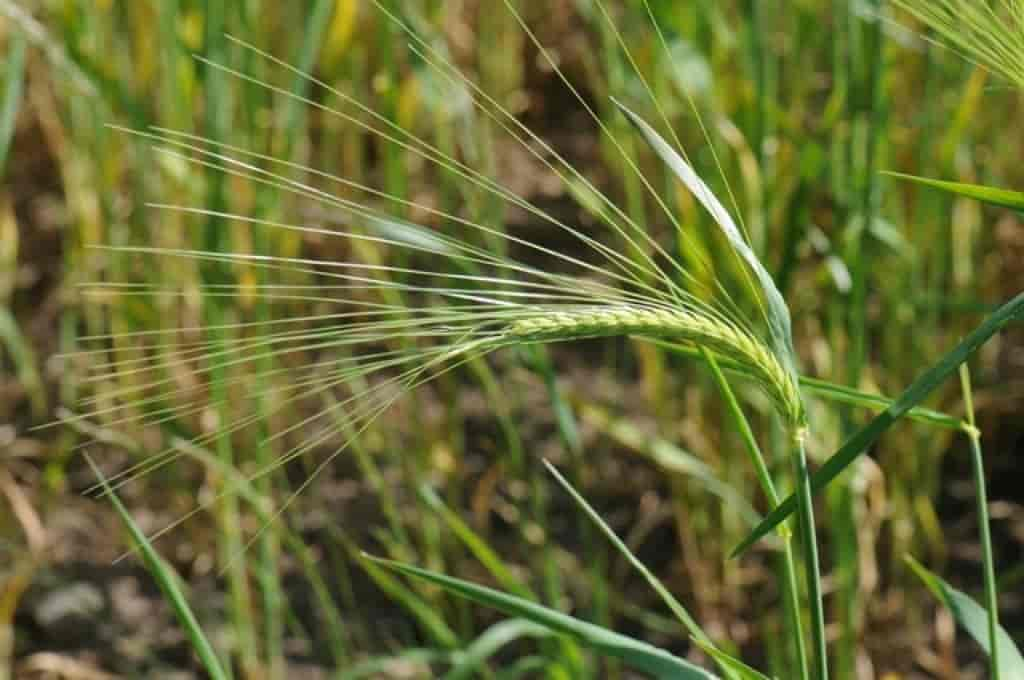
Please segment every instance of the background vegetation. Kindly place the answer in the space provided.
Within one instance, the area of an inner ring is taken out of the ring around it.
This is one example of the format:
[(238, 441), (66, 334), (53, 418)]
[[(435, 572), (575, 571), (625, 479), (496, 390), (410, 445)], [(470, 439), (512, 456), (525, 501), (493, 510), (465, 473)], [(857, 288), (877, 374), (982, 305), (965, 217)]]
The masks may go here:
[[(743, 445), (706, 366), (646, 343), (596, 340), (504, 352), (446, 374), (385, 413), (304, 487), (351, 423), (309, 423), (331, 395), (278, 408), (280, 396), (323, 355), (309, 345), (237, 367), (214, 361), (194, 376), (190, 357), (247, 342), (274, 318), (306, 319), (311, 333), (331, 302), (309, 291), (320, 275), (90, 246), (141, 247), (384, 262), (385, 248), (291, 231), (265, 229), (216, 215), (154, 210), (148, 203), (167, 203), (331, 229), (366, 223), (273, 185), (242, 181), (155, 152), (148, 139), (111, 126), (174, 129), (292, 162), (282, 176), (382, 210), (396, 219), (372, 229), (402, 229), (406, 219), (497, 251), (515, 250), (514, 238), (575, 249), (533, 213), (359, 125), (392, 121), (547, 211), (619, 248), (600, 221), (601, 204), (583, 183), (566, 185), (472, 102), (472, 87), (445, 77), (373, 3), (357, 0), (0, 2), (3, 97), (0, 113), (0, 453), (0, 671), (73, 677), (199, 673), (190, 647), (146, 573), (131, 558), (111, 565), (128, 545), (110, 501), (82, 494), (97, 480), (80, 454), (86, 450), (110, 478), (164, 451), (178, 457), (117, 489), (141, 527), (150, 534), (186, 518), (155, 545), (182, 576), (199, 618), (237, 676), (430, 677), (450, 668), (493, 678), (514, 661), (549, 677), (614, 677), (623, 672), (573, 643), (541, 635), (419, 583), (400, 580), (358, 558), (361, 549), (502, 587), (700, 660), (685, 633), (544, 470), (541, 459), (554, 461), (713, 636), (762, 669), (789, 666), (770, 549), (726, 559), (766, 506)], [(1020, 91), (926, 40), (909, 17), (880, 1), (651, 2), (670, 49), (663, 51), (642, 2), (608, 2), (608, 10), (699, 172), (723, 198), (731, 193), (752, 242), (790, 304), (802, 373), (872, 393), (896, 395), (996, 305), (1024, 288), (1024, 231), (1019, 214), (893, 180), (881, 170), (1021, 187)], [(910, 554), (972, 595), (982, 589), (967, 440), (950, 429), (912, 420), (897, 426), (818, 501), (835, 677), (983, 677), (982, 657), (904, 564)], [(710, 223), (613, 106), (610, 94), (654, 119), (640, 79), (598, 3), (564, 0), (516, 3), (524, 20), (683, 223), (682, 244), (644, 187), (502, 3), (425, 0), (389, 5), (499, 103), (551, 144), (686, 264), (709, 260), (729, 286), (739, 282)], [(975, 404), (990, 466), (990, 503), (1005, 627), (1016, 640), (1024, 636), (1024, 497), (1019, 486), (1024, 335), (1010, 326), (972, 364)], [(142, 367), (154, 343), (137, 332), (204, 326), (214, 333), (174, 333), (161, 350), (180, 359), (169, 388), (123, 407), (117, 396), (145, 388)], [(810, 457), (821, 460), (871, 414), (812, 397)], [(779, 438), (766, 399), (738, 383), (765, 450)], [(952, 383), (928, 406), (962, 417), (960, 386)], [(298, 447), (308, 451), (248, 486), (236, 482)], [(229, 34), (317, 76), (318, 84), (272, 64)], [(373, 187), (393, 199), (333, 183), (300, 165)], [(438, 210), (496, 227), (496, 236), (480, 236)], [(270, 286), (306, 287), (303, 294), (263, 296)], [(242, 418), (247, 426), (230, 437), (209, 435)], [(465, 664), (494, 648), (505, 663)], [(81, 287), (94, 282), (132, 282), (134, 289)], [(337, 100), (328, 86), (366, 104), (367, 110)], [(196, 54), (251, 77), (212, 67)]]

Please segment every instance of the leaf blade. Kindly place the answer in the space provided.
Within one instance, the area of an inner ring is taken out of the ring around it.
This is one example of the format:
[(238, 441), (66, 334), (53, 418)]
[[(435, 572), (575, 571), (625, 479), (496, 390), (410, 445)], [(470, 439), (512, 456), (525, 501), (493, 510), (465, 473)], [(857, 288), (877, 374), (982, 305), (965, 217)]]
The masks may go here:
[(1024, 212), (1024, 192), (1020, 192), (991, 186), (956, 182), (931, 178), (896, 172), (887, 171), (883, 173), (892, 177), (908, 181), (950, 193), (974, 199), (988, 204), (1012, 209)]
[(692, 616), (664, 585), (628, 547), (603, 519), (600, 515), (546, 458), (541, 460), (548, 471), (563, 489), (614, 546), (648, 583), (669, 609), (699, 643), (714, 647), (710, 639)]
[(452, 593), (511, 615), (523, 618), (580, 641), (605, 655), (617, 658), (639, 670), (647, 672), (662, 680), (713, 680), (717, 677), (707, 671), (656, 647), (523, 599), (466, 581), (391, 560), (364, 555), (366, 559), (384, 568), (404, 575), (429, 581)]
[(742, 680), (771, 680), (771, 678), (737, 658), (715, 647), (707, 645), (697, 639), (696, 643), (710, 656), (716, 661), (723, 672), (736, 674)]
[[(882, 412), (877, 415), (863, 428), (851, 436), (810, 479), (812, 490), (817, 493), (838, 476), (887, 430), (942, 383), (975, 351), (1006, 325), (1024, 315), (1024, 292), (1000, 307), (949, 352), (922, 374)], [(775, 508), (731, 553), (732, 557), (738, 556), (792, 514), (797, 507), (796, 496), (790, 495)]]
[[(915, 573), (935, 596), (950, 610), (956, 620), (978, 643), (987, 654), (991, 654), (986, 610), (968, 595), (956, 589), (908, 555), (905, 559)], [(997, 636), (997, 642), (1003, 680), (1024, 680), (1024, 658), (1005, 629), (999, 626)]]
[(211, 644), (199, 624), (180, 586), (180, 582), (175, 572), (158, 554), (144, 533), (137, 525), (105, 478), (91, 458), (86, 456), (87, 461), (99, 479), (104, 495), (109, 499), (131, 535), (133, 541), (140, 551), (149, 571), (153, 576), (164, 595), (170, 603), (180, 624), (184, 628), (192, 646), (200, 660), (204, 668), (213, 680), (228, 680), (228, 676)]
[(729, 213), (685, 159), (652, 127), (638, 115), (613, 97), (613, 102), (627, 118), (641, 133), (655, 152), (697, 199), (715, 220), (738, 256), (744, 261), (756, 278), (761, 288), (767, 308), (766, 315), (773, 346), (777, 355), (796, 380), (796, 368), (795, 351), (792, 344), (791, 321), (789, 308), (771, 276), (749, 245)]

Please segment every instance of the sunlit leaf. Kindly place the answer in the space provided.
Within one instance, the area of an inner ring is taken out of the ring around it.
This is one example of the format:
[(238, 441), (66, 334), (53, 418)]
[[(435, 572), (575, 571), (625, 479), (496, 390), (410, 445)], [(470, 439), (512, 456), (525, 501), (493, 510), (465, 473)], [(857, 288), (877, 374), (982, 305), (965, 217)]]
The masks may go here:
[(978, 200), (993, 205), (1019, 210), (1024, 210), (1024, 193), (1011, 190), (988, 186), (955, 182), (935, 179), (895, 172), (885, 172), (890, 176), (906, 180), (954, 194)]

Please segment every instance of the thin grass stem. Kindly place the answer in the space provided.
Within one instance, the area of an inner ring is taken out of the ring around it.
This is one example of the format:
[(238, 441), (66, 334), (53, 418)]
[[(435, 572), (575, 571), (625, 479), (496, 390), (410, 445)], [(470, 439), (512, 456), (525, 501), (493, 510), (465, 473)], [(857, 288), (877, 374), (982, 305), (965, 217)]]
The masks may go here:
[(984, 465), (981, 444), (981, 434), (975, 424), (975, 414), (969, 368), (966, 362), (960, 365), (960, 377), (966, 413), (970, 428), (966, 431), (971, 450), (972, 468), (975, 484), (975, 493), (982, 552), (985, 594), (989, 640), (989, 663), (991, 679), (1000, 680), (999, 629), (998, 597), (991, 537)]
[(814, 651), (814, 673), (812, 677), (818, 680), (829, 680), (825, 619), (813, 506), (813, 498), (805, 448), (806, 430), (802, 429), (792, 433), (793, 454), (792, 456), (797, 490), (798, 520), (804, 557), (809, 605), (811, 614), (811, 628)]
[[(779, 498), (766, 463), (748, 420), (715, 357), (705, 348), (701, 348), (700, 352), (710, 369), (715, 382), (728, 407), (730, 416), (741, 437), (764, 494), (768, 498), (772, 508), (778, 506)], [(781, 558), (782, 568), (785, 575), (785, 606), (789, 630), (789, 637), (793, 640), (795, 657), (800, 679), (806, 680), (810, 678), (804, 636), (794, 553), (791, 532), (787, 523), (779, 526), (779, 534), (783, 542), (783, 552)]]

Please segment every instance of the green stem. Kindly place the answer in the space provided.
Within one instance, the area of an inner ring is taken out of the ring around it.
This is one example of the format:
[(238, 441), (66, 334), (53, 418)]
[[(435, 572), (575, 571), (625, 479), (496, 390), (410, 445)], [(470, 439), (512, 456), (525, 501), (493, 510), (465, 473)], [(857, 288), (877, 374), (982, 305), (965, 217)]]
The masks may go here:
[[(802, 624), (802, 614), (799, 599), (799, 589), (794, 551), (792, 543), (792, 536), (787, 524), (780, 526), (779, 532), (783, 540), (784, 551), (782, 558), (785, 575), (786, 604), (786, 614), (789, 620), (790, 634), (794, 641), (795, 649), (800, 676), (800, 680), (807, 680), (810, 676), (807, 658), (806, 644)], [(787, 529), (784, 533), (783, 528)]]
[(985, 593), (989, 638), (990, 675), (993, 680), (1000, 679), (998, 631), (998, 599), (991, 540), (984, 466), (980, 438), (980, 432), (976, 427), (969, 370), (966, 363), (960, 365), (961, 384), (965, 402), (966, 412), (970, 428), (966, 429), (971, 450), (973, 473), (975, 481), (977, 509), (979, 518), (979, 529), (982, 547)]
[(815, 672), (814, 677), (818, 680), (827, 680), (829, 676), (824, 613), (821, 586), (819, 560), (815, 529), (812, 492), (805, 448), (806, 430), (802, 427), (791, 433), (794, 441), (793, 458), (797, 488), (796, 492), (798, 508), (799, 526), (804, 552), (808, 597), (812, 623), (812, 635), (815, 652)]
[[(773, 509), (779, 504), (779, 498), (764, 458), (748, 421), (714, 355), (702, 347), (700, 352), (710, 368), (715, 381), (726, 403), (743, 441), (762, 488)], [(790, 634), (794, 642), (800, 680), (809, 680), (809, 672), (804, 635), (802, 628), (800, 602), (791, 532), (787, 523), (779, 526), (779, 534), (783, 541), (782, 567), (785, 573), (786, 611), (789, 622)]]

